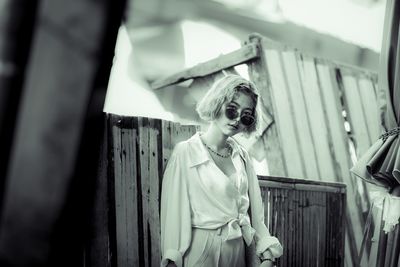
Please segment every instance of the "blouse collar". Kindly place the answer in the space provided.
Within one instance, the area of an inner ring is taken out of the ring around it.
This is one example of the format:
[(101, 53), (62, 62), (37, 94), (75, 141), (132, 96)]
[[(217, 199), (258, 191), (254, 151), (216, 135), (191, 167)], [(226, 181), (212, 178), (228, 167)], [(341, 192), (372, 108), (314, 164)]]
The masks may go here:
[[(203, 133), (201, 132), (196, 132), (188, 141), (191, 147), (191, 148), (189, 156), (190, 167), (193, 167), (204, 163), (210, 160), (210, 155), (202, 142), (202, 141), (199, 136)], [(232, 153), (231, 157), (233, 158), (234, 157), (238, 154), (239, 155), (245, 160), (243, 149), (235, 139), (231, 137), (228, 137), (227, 142), (227, 143), (231, 145), (232, 149)]]

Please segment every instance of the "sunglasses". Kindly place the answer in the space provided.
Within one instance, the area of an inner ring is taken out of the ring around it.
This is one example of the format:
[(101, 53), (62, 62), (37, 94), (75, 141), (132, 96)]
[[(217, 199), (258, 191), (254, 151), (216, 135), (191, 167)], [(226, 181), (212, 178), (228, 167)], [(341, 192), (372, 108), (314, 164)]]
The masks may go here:
[(243, 115), (243, 111), (240, 115), (239, 112), (238, 113), (237, 108), (228, 106), (225, 110), (225, 115), (228, 119), (233, 120), (234, 120), (240, 116), (240, 121), (245, 127), (249, 127), (253, 125), (255, 121), (255, 117), (250, 114), (244, 113)]

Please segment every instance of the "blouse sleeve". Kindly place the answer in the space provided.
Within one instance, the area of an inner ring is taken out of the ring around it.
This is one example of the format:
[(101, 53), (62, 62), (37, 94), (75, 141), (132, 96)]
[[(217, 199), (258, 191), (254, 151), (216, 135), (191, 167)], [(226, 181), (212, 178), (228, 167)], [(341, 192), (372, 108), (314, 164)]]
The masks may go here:
[(162, 258), (161, 265), (162, 267), (166, 266), (169, 260), (173, 261), (178, 267), (182, 267), (182, 257), (189, 246), (191, 241), (191, 216), (186, 177), (183, 175), (182, 168), (184, 168), (182, 160), (182, 150), (178, 143), (169, 160), (164, 173), (162, 185), (161, 202), (161, 242)]
[(278, 239), (270, 234), (270, 233), (264, 222), (264, 211), (258, 179), (256, 174), (253, 168), (252, 163), (250, 157), (246, 154), (246, 170), (248, 175), (249, 185), (249, 193), (251, 213), (251, 220), (252, 226), (256, 231), (255, 235), (256, 243), (256, 253), (262, 260), (267, 259), (274, 260), (279, 257), (283, 254), (283, 248)]

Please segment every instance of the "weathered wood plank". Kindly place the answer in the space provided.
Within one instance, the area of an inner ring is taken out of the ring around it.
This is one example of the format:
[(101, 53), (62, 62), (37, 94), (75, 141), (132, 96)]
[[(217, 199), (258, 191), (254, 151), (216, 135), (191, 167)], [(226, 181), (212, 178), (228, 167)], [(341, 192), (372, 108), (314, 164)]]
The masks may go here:
[(282, 64), (280, 52), (278, 51), (264, 48), (264, 52), (266, 57), (266, 61), (270, 78), (271, 84), (270, 88), (271, 92), (271, 97), (274, 104), (275, 120), (277, 124), (278, 135), (282, 141), (283, 156), (287, 166), (291, 168), (287, 168), (287, 172), (290, 177), (296, 177), (305, 178), (305, 164), (302, 157), (300, 155), (300, 151), (297, 133), (295, 126), (295, 115), (292, 109), (293, 104), (288, 93), (288, 88), (284, 71)]
[(290, 189), (294, 189), (308, 191), (320, 191), (327, 192), (342, 193), (346, 191), (344, 190), (346, 189), (337, 187), (320, 185), (304, 184), (283, 184), (279, 182), (271, 181), (264, 181), (262, 179), (259, 183), (263, 186), (266, 186), (270, 188)]
[(316, 217), (317, 207), (316, 205), (315, 192), (310, 191), (312, 192), (308, 192), (309, 197), (310, 211), (310, 229), (309, 233), (308, 233), (310, 237), (309, 240), (310, 244), (311, 266), (317, 266), (317, 255), (319, 252), (319, 246), (317, 242), (317, 237), (318, 233)]
[[(349, 75), (345, 72), (341, 70), (342, 88), (344, 95), (344, 101), (345, 107), (348, 112), (348, 116), (351, 126), (351, 130), (353, 134), (355, 144), (356, 152), (358, 159), (366, 151), (375, 140), (371, 142), (371, 134), (367, 125), (365, 110), (362, 101), (360, 101), (361, 97), (358, 83), (357, 78)], [(366, 212), (369, 210), (369, 201), (365, 183), (359, 179), (356, 180), (358, 193), (360, 194), (355, 195), (360, 198), (355, 200), (361, 204), (361, 211)], [(361, 240), (356, 239), (357, 243), (357, 247), (359, 250), (360, 246)], [(363, 265), (367, 264), (363, 259)]]
[[(90, 224), (88, 241), (85, 247), (85, 266), (92, 267), (96, 266), (101, 267), (112, 267), (111, 259), (112, 249), (110, 244), (114, 234), (110, 229), (110, 225), (114, 225), (110, 221), (114, 220), (109, 217), (114, 217), (113, 213), (114, 211), (112, 207), (115, 201), (115, 196), (110, 194), (110, 188), (109, 184), (114, 181), (114, 176), (109, 177), (109, 166), (113, 165), (109, 157), (109, 147), (113, 147), (109, 142), (113, 140), (109, 124), (111, 120), (109, 116), (104, 114), (104, 118), (103, 141), (101, 147), (97, 176), (95, 187), (94, 201), (90, 216)], [(112, 196), (114, 200), (110, 200)]]
[(321, 251), (319, 259), (319, 264), (318, 262), (317, 266), (323, 265), (321, 266), (325, 265), (325, 260), (327, 256), (327, 250), (326, 243), (327, 239), (330, 239), (328, 233), (327, 235), (328, 223), (326, 219), (326, 214), (329, 212), (327, 208), (326, 198), (327, 194), (319, 192), (318, 195), (318, 203), (322, 203), (322, 207), (319, 208), (319, 214), (317, 214), (317, 221), (319, 226), (318, 228), (320, 232), (319, 233), (319, 239), (318, 244), (326, 244), (322, 246), (321, 247)]
[[(282, 191), (280, 190), (275, 190), (275, 206), (277, 221), (276, 229), (278, 238), (285, 244), (290, 245), (286, 242), (285, 238), (285, 234), (284, 230), (285, 230), (283, 226), (284, 222), (283, 218), (284, 218), (283, 208)], [(286, 262), (286, 256), (284, 257), (280, 257), (280, 262), (281, 266), (285, 266)]]
[(385, 262), (384, 266), (393, 267), (398, 267), (397, 261), (395, 264), (393, 258), (397, 257), (398, 259), (398, 255), (393, 255), (393, 249), (396, 245), (397, 240), (399, 240), (398, 237), (396, 238), (398, 235), (399, 228), (397, 224), (397, 227), (392, 231), (387, 234), (386, 252), (385, 257)]
[(150, 85), (154, 89), (159, 89), (166, 86), (171, 85), (185, 81), (189, 79), (205, 76), (222, 70), (228, 68), (241, 64), (258, 57), (259, 55), (257, 47), (255, 44), (248, 44), (235, 51), (219, 57), (215, 59), (202, 63), (178, 73), (163, 79), (157, 80)]
[(348, 112), (348, 116), (351, 124), (351, 130), (353, 134), (355, 141), (357, 157), (361, 157), (367, 150), (371, 144), (370, 139), (371, 141), (370, 135), (365, 117), (364, 109), (360, 100), (361, 98), (358, 87), (357, 79), (353, 76), (348, 75), (341, 71), (342, 83), (343, 84), (344, 100), (345, 106)]
[(172, 151), (171, 137), (171, 133), (172, 123), (169, 121), (162, 120), (162, 157), (163, 163), (162, 161), (163, 167), (163, 173), (164, 171), (166, 166), (169, 158), (170, 158)]
[(361, 101), (365, 115), (366, 124), (368, 128), (369, 136), (370, 140), (370, 144), (372, 144), (378, 139), (382, 132), (380, 125), (378, 110), (377, 95), (376, 96), (374, 85), (372, 81), (366, 77), (361, 77), (358, 79), (359, 91), (361, 97)]
[(335, 171), (335, 167), (333, 164), (333, 158), (331, 154), (329, 142), (329, 130), (325, 116), (325, 108), (322, 103), (320, 83), (316, 70), (315, 62), (313, 58), (305, 57), (298, 55), (298, 66), (300, 73), (301, 81), (303, 85), (305, 98), (307, 106), (308, 115), (310, 123), (314, 142), (309, 146), (315, 146), (316, 155), (321, 177), (318, 178), (330, 181), (337, 181), (337, 174)]
[[(331, 256), (332, 262), (331, 266), (343, 266), (344, 262), (344, 244), (345, 246), (344, 237), (344, 230), (345, 220), (344, 222), (345, 216), (345, 196), (343, 195), (332, 194), (328, 194), (328, 204), (329, 216), (329, 220), (332, 225), (332, 237), (331, 250), (330, 254)], [(348, 244), (352, 244), (350, 241)], [(352, 262), (351, 266), (354, 264)]]
[(337, 231), (341, 234), (337, 235), (340, 237), (339, 245), (341, 246), (339, 255), (340, 257), (340, 266), (344, 266), (345, 262), (344, 259), (346, 258), (345, 249), (342, 247), (345, 246), (345, 238), (347, 229), (346, 224), (347, 216), (346, 212), (347, 208), (347, 202), (346, 200), (347, 196), (343, 195), (339, 197), (339, 199), (341, 204), (337, 206), (340, 208), (340, 217), (339, 224), (335, 225), (338, 227), (339, 231)]
[[(272, 99), (270, 86), (271, 86), (269, 71), (266, 61), (267, 60), (261, 38), (253, 35), (248, 41), (256, 45), (260, 52), (260, 56), (259, 58), (248, 63), (249, 69), (249, 75), (251, 79), (255, 84), (259, 90), (259, 91), (267, 112), (273, 117), (275, 116), (274, 105)], [(283, 176), (287, 176), (287, 169), (283, 154), (282, 143), (278, 134), (276, 121), (262, 135), (266, 158), (268, 162), (269, 172), (270, 175)]]
[(287, 216), (286, 220), (287, 242), (288, 244), (292, 244), (288, 247), (287, 256), (288, 254), (287, 260), (288, 266), (293, 266), (294, 264), (294, 257), (295, 259), (294, 250), (295, 246), (294, 233), (294, 220), (293, 205), (294, 205), (292, 192), (288, 190), (286, 196), (285, 200), (286, 202), (286, 212)]
[(289, 259), (292, 248), (293, 243), (291, 241), (289, 219), (289, 199), (288, 195), (290, 192), (290, 190), (284, 190), (282, 196), (282, 201), (284, 214), (283, 223), (282, 227), (284, 228), (284, 237), (286, 241), (286, 244), (290, 244), (290, 246), (288, 246), (286, 261), (287, 267), (289, 264)]
[(295, 197), (293, 198), (294, 210), (295, 222), (293, 226), (294, 228), (294, 263), (300, 263), (301, 261), (301, 254), (302, 248), (300, 244), (302, 239), (302, 231), (298, 230), (302, 227), (301, 221), (302, 223), (302, 215), (300, 205), (300, 192), (296, 190), (293, 195)]
[(272, 181), (279, 182), (283, 184), (303, 184), (316, 185), (329, 186), (341, 188), (345, 188), (347, 186), (343, 183), (339, 182), (333, 182), (314, 180), (302, 179), (286, 177), (270, 176), (268, 176), (258, 175), (258, 179), (261, 181)]
[[(377, 208), (373, 208), (374, 216), (373, 234), (371, 240), (371, 247), (368, 262), (368, 266), (377, 266), (377, 261), (378, 249), (379, 239), (382, 232), (381, 233), (382, 223), (382, 217), (383, 213), (381, 209)], [(375, 218), (379, 218), (376, 221)]]
[(161, 156), (159, 150), (161, 153), (161, 124), (160, 120), (150, 119), (149, 122), (149, 188), (150, 191), (149, 196), (149, 217), (148, 222), (150, 229), (150, 235), (149, 244), (151, 249), (150, 266), (159, 266), (161, 258), (161, 253), (159, 244), (161, 243), (160, 230), (161, 232), (160, 219), (160, 213), (159, 215), (160, 207), (161, 179), (162, 163)]
[(118, 266), (126, 267), (139, 265), (139, 234), (138, 223), (139, 213), (137, 207), (138, 196), (137, 173), (137, 168), (136, 164), (131, 164), (137, 162), (136, 155), (136, 146), (135, 142), (137, 135), (137, 130), (133, 128), (133, 117), (124, 122), (124, 129), (120, 124), (113, 125), (112, 129), (114, 144), (114, 179), (116, 223), (116, 232), (117, 260)]
[(288, 94), (290, 95), (293, 119), (298, 137), (299, 146), (305, 170), (305, 174), (304, 178), (311, 179), (317, 179), (321, 176), (318, 168), (315, 147), (309, 145), (313, 143), (309, 120), (307, 113), (306, 105), (303, 93), (303, 90), (299, 75), (299, 71), (297, 67), (296, 54), (292, 51), (286, 51), (282, 53), (283, 65), (286, 75)]
[(302, 240), (303, 246), (306, 250), (304, 254), (304, 261), (302, 266), (311, 266), (310, 253), (310, 238), (309, 234), (310, 230), (310, 221), (311, 215), (310, 217), (309, 199), (309, 195), (305, 193), (304, 195), (303, 193), (302, 206), (304, 207), (303, 214), (303, 230), (302, 228), (303, 233), (303, 237), (304, 239)]
[(349, 170), (351, 166), (351, 161), (348, 146), (348, 139), (344, 124), (344, 119), (342, 115), (342, 106), (341, 104), (339, 87), (335, 75), (335, 70), (325, 65), (317, 64), (317, 71), (321, 88), (321, 94), (326, 113), (326, 118), (330, 131), (329, 146), (333, 153), (335, 162), (337, 162), (336, 169), (338, 173), (337, 177), (340, 182), (345, 182), (348, 188), (349, 192), (352, 192), (354, 185), (352, 182), (353, 180), (350, 174)]
[(141, 203), (142, 213), (141, 224), (142, 228), (140, 229), (143, 234), (141, 242), (141, 248), (143, 252), (143, 259), (140, 266), (150, 267), (151, 253), (151, 247), (150, 232), (151, 226), (149, 223), (149, 219), (151, 211), (149, 202), (150, 200), (150, 169), (153, 166), (150, 166), (149, 157), (150, 152), (149, 149), (150, 146), (149, 141), (149, 119), (139, 117), (138, 121), (139, 133), (139, 147), (140, 155), (139, 153), (140, 174), (141, 196)]
[(352, 243), (351, 244), (352, 240), (349, 234), (346, 233), (345, 238), (345, 266), (356, 266), (355, 260), (350, 256), (347, 255), (353, 255), (353, 254), (355, 250), (351, 249)]
[[(349, 170), (352, 166), (349, 153), (347, 132), (344, 127), (344, 119), (342, 115), (342, 106), (339, 93), (339, 86), (336, 79), (336, 74), (334, 70), (325, 65), (317, 64), (318, 75), (321, 83), (322, 94), (327, 117), (327, 121), (329, 124), (331, 138), (329, 140), (330, 146), (333, 153), (336, 164), (336, 169), (338, 180), (347, 184), (347, 202), (349, 217), (347, 222), (352, 223), (355, 232), (348, 232), (348, 234), (357, 236), (347, 240), (361, 239), (363, 222), (361, 213), (362, 207), (357, 205), (355, 198), (359, 194), (356, 180), (350, 174)], [(357, 255), (353, 255), (350, 257), (354, 258)]]

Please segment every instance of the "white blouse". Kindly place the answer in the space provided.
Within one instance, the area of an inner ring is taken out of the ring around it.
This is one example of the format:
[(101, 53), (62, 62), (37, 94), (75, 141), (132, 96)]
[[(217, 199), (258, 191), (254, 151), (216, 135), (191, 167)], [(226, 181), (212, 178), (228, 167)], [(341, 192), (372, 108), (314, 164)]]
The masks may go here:
[[(182, 266), (182, 257), (190, 245), (192, 227), (207, 229), (216, 229), (227, 224), (228, 230), (228, 240), (242, 237), (249, 246), (255, 236), (257, 255), (261, 257), (262, 253), (268, 249), (274, 259), (282, 255), (283, 249), (277, 238), (270, 235), (268, 230), (264, 223), (264, 212), (258, 180), (247, 152), (234, 139), (229, 137), (227, 141), (233, 148), (231, 158), (236, 171), (234, 175), (230, 177), (226, 176), (214, 162), (200, 139), (200, 133), (196, 133), (191, 138), (176, 145), (169, 160), (165, 171), (162, 185), (161, 208), (161, 246), (163, 258), (160, 266), (166, 266), (168, 259), (173, 260), (178, 267)], [(252, 224), (247, 213), (250, 202), (251, 204)]]

